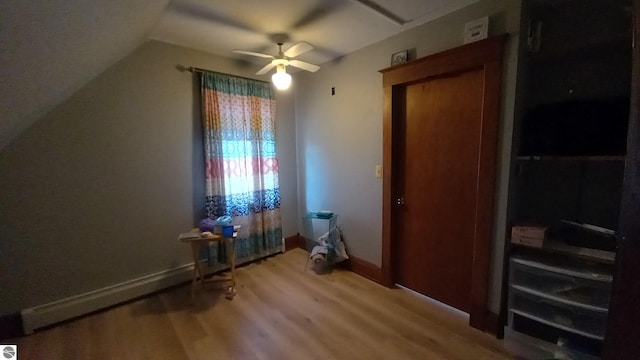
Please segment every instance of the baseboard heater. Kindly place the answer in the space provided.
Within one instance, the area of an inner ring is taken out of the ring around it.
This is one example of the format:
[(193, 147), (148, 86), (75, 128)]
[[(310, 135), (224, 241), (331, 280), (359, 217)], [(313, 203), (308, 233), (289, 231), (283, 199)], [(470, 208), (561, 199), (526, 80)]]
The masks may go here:
[(22, 310), (21, 314), (24, 334), (31, 334), (37, 329), (99, 310), (182, 283), (190, 281), (193, 267), (193, 262), (172, 269), (166, 270), (82, 294), (66, 298), (49, 303)]
[[(23, 309), (21, 313), (24, 335), (32, 334), (34, 330), (77, 317), (115, 305), (173, 286), (190, 281), (193, 269), (193, 262), (187, 264), (134, 279), (85, 293), (29, 308)], [(204, 268), (210, 273), (226, 270), (228, 266), (221, 269), (206, 268), (207, 259), (203, 259)], [(282, 243), (282, 248), (280, 252), (284, 252), (284, 237)]]

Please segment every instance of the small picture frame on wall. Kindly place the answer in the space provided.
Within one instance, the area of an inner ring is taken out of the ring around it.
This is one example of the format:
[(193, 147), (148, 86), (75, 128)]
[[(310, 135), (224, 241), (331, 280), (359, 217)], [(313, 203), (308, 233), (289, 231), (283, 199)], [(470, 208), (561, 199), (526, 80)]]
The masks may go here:
[(408, 50), (403, 50), (393, 54), (391, 58), (391, 66), (397, 65), (399, 64), (406, 63), (408, 59)]

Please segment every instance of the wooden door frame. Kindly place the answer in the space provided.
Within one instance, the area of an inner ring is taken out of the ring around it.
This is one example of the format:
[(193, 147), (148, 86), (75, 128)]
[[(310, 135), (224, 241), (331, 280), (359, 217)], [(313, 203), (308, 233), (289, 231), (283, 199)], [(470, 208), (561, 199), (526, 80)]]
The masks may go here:
[(380, 70), (383, 75), (383, 207), (382, 232), (382, 281), (385, 286), (392, 287), (396, 284), (393, 271), (394, 223), (394, 205), (397, 194), (395, 190), (400, 183), (393, 159), (394, 140), (398, 137), (394, 119), (402, 113), (401, 104), (403, 90), (407, 85), (426, 80), (432, 77), (475, 69), (482, 69), (484, 76), (481, 125), (482, 131), (479, 158), (478, 196), (476, 200), (476, 218), (473, 255), (470, 325), (484, 331), (486, 327), (487, 297), (493, 213), (494, 187), (496, 172), (497, 131), (498, 127), (503, 48), (507, 35), (493, 37), (445, 51), (403, 64)]

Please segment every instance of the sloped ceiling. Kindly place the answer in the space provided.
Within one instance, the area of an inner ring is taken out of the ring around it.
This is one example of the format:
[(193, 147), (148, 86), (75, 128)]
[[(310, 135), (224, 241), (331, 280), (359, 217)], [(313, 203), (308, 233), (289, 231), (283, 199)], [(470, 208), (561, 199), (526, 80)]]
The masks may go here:
[(56, 0), (38, 1), (2, 0), (0, 7), (0, 149), (17, 135), (100, 73), (142, 44), (170, 0)]
[(21, 132), (104, 70), (133, 51), (149, 38), (212, 53), (256, 62), (256, 72), (266, 60), (232, 53), (233, 48), (275, 54), (277, 50), (273, 34), (284, 34), (289, 38), (283, 49), (300, 41), (310, 42), (316, 50), (301, 55), (299, 59), (318, 64), (334, 59), (479, 0), (182, 0), (59, 0), (37, 1), (5, 0), (0, 3), (0, 150)]

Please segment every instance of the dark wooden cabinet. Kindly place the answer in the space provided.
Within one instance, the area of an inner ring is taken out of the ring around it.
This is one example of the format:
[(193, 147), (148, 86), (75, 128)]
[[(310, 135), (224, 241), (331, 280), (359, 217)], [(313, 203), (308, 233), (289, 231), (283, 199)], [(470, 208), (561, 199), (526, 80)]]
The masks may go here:
[[(550, 343), (550, 355), (561, 353), (583, 354), (610, 359), (640, 358), (640, 336), (635, 328), (640, 322), (640, 264), (639, 196), (638, 103), (638, 51), (633, 46), (633, 35), (638, 33), (638, 0), (522, 0), (522, 22), (512, 168), (508, 209), (508, 235), (515, 224), (537, 224), (548, 227), (545, 245), (542, 249), (528, 248), (506, 241), (501, 319), (508, 329)], [(583, 274), (593, 273), (595, 267), (610, 281), (585, 280)], [(558, 277), (568, 281), (552, 287)], [(568, 300), (563, 293), (576, 297)], [(567, 229), (567, 222), (577, 230)]]
[(640, 34), (640, 0), (634, 0), (632, 5), (634, 13), (634, 38), (636, 43), (633, 49), (633, 63), (630, 119), (628, 129), (627, 152), (618, 233), (618, 243), (613, 292), (603, 355), (603, 359), (640, 359), (640, 333), (637, 328), (640, 323), (640, 171), (640, 48), (637, 44)]

